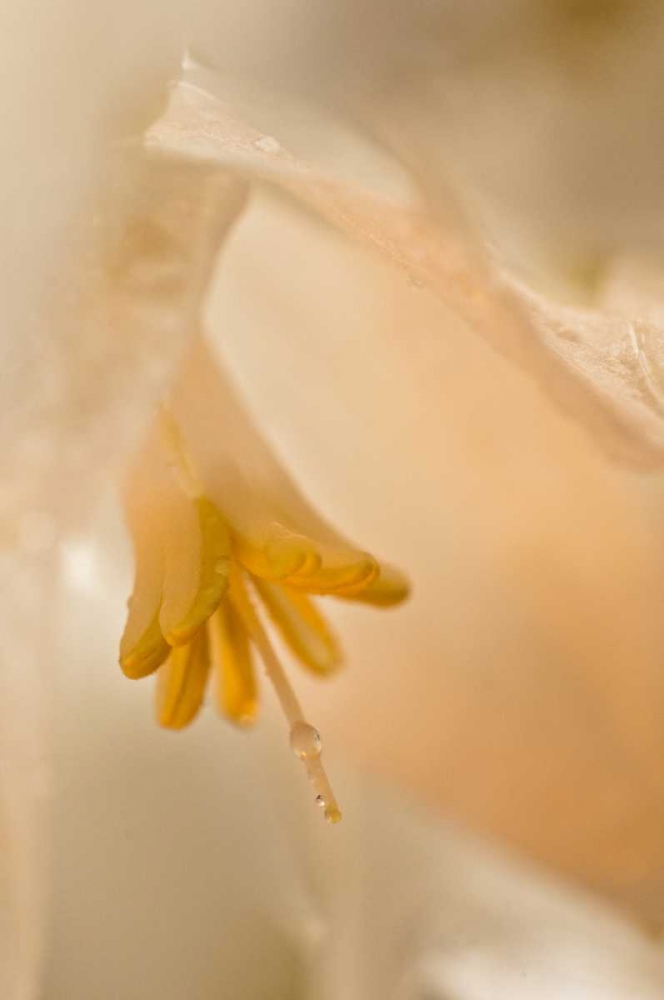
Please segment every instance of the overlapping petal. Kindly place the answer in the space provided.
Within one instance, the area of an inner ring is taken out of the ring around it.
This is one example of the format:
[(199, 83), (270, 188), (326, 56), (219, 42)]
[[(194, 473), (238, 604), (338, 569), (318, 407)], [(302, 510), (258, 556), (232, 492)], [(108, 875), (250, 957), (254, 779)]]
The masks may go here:
[(582, 423), (611, 458), (638, 468), (652, 468), (664, 465), (664, 410), (658, 384), (664, 367), (660, 348), (664, 331), (654, 320), (639, 320), (636, 350), (633, 317), (620, 317), (608, 311), (576, 312), (545, 304), (490, 262), (475, 234), (445, 225), (436, 203), (423, 196), (418, 200), (398, 202), (340, 180), (288, 154), (274, 138), (265, 143), (263, 134), (240, 120), (221, 100), (201, 87), (199, 77), (194, 73), (194, 83), (185, 79), (174, 87), (166, 114), (147, 132), (146, 146), (159, 154), (197, 161), (274, 185), (302, 202), (347, 235), (406, 270), (415, 282), (427, 285), (500, 352), (530, 374), (560, 407)]

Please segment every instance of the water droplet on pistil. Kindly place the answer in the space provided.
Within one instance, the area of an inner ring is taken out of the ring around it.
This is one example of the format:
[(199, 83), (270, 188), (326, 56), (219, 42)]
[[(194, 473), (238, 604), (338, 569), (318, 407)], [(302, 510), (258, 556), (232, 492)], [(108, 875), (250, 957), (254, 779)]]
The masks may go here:
[(316, 803), (324, 810), (324, 817), (328, 823), (338, 823), (342, 816), (321, 760), (322, 742), (318, 730), (305, 721), (300, 704), (280, 663), (252, 603), (245, 590), (239, 587), (230, 597), (247, 631), (257, 646), (264, 663), (267, 675), (272, 683), (284, 713), (290, 724), (289, 740), (292, 751), (304, 766), (308, 778), (314, 790)]
[(341, 821), (341, 814), (321, 760), (322, 744), (319, 732), (308, 723), (300, 719), (292, 724), (290, 732), (290, 743), (292, 751), (304, 765), (309, 779), (316, 793), (315, 802), (318, 807), (324, 810), (324, 817), (327, 822), (333, 824)]
[(292, 726), (290, 734), (290, 743), (292, 751), (299, 759), (304, 760), (311, 759), (317, 757), (321, 754), (322, 747), (322, 743), (320, 735), (314, 727), (303, 721), (298, 721)]

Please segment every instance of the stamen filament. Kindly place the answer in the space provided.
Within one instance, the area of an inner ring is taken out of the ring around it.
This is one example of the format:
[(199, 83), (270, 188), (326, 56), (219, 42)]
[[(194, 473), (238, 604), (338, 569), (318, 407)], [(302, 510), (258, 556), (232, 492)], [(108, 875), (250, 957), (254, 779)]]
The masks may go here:
[(282, 667), (244, 585), (238, 580), (239, 586), (231, 586), (230, 597), (246, 629), (259, 652), (268, 678), (272, 684), (290, 727), (290, 740), (293, 751), (302, 762), (316, 794), (316, 801), (324, 807), (326, 820), (331, 823), (339, 822), (342, 815), (321, 761), (321, 743), (319, 734), (306, 720), (300, 703)]

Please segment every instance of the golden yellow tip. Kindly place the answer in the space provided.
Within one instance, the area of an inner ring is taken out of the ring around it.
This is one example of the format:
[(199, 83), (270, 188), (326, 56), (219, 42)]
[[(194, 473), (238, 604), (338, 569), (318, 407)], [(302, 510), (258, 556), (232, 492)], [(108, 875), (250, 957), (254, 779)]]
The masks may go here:
[(162, 635), (159, 626), (158, 617), (155, 617), (141, 637), (131, 645), (123, 637), (120, 650), (120, 666), (125, 675), (131, 679), (141, 679), (148, 676), (159, 668), (166, 659), (170, 652), (170, 647)]
[(320, 560), (311, 542), (300, 535), (273, 539), (268, 542), (264, 548), (263, 553), (270, 578), (279, 579), (286, 578), (302, 572), (310, 572), (320, 565)]

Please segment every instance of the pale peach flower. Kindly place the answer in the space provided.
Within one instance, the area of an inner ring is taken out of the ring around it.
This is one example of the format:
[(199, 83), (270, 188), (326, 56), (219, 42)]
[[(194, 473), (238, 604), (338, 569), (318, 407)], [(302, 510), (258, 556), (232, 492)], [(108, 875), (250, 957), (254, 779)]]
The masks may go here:
[[(259, 11), (248, 34), (274, 51), (255, 80), (279, 81), (362, 120), (373, 142), (270, 98), (187, 61), (179, 78), (182, 39), (218, 70), (237, 69), (236, 40), (219, 5), (79, 5), (63, 1), (38, 9), (44, 47), (31, 45), (31, 18), (9, 13), (5, 134), (14, 136), (7, 185), (2, 449), (5, 487), (0, 498), (3, 629), (1, 723), (5, 915), (0, 983), (11, 1000), (39, 996), (41, 970), (47, 967), (46, 996), (98, 996), (219, 994), (235, 973), (233, 990), (294, 994), (272, 927), (283, 918), (296, 951), (315, 955), (309, 989), (329, 997), (450, 989), (465, 997), (529, 995), (518, 974), (539, 949), (515, 918), (516, 947), (448, 950), (469, 893), (539, 913), (559, 959), (585, 971), (563, 976), (553, 960), (531, 992), (660, 997), (658, 950), (609, 917), (593, 937), (594, 904), (573, 896), (553, 915), (554, 888), (521, 870), (471, 886), (475, 855), (464, 865), (433, 819), (429, 835), (363, 790), (368, 809), (349, 792), (348, 814), (393, 831), (389, 841), (366, 833), (320, 849), (305, 877), (300, 840), (278, 839), (301, 813), (267, 726), (248, 737), (203, 723), (169, 743), (143, 728), (144, 684), (116, 687), (111, 661), (127, 567), (114, 568), (113, 515), (88, 523), (106, 482), (122, 483), (136, 542), (138, 578), (122, 654), (126, 671), (141, 674), (180, 640), (162, 676), (161, 721), (179, 726), (200, 706), (203, 684), (183, 708), (191, 645), (218, 626), (218, 673), (234, 679), (221, 704), (237, 721), (256, 710), (245, 640), (269, 634), (239, 596), (231, 605), (220, 591), (238, 564), (251, 574), (287, 640), (320, 668), (336, 660), (336, 646), (305, 594), (333, 589), (345, 602), (329, 612), (353, 667), (327, 685), (302, 684), (332, 750), (450, 816), (619, 901), (655, 925), (662, 913), (661, 500), (662, 426), (661, 184), (656, 165), (658, 106), (650, 81), (661, 53), (662, 17), (645, 4), (565, 4), (443, 5), (429, 14), (340, 5), (340, 22), (309, 8), (295, 22), (308, 51), (300, 69), (287, 65), (291, 30), (269, 33)], [(404, 580), (334, 533), (301, 498), (299, 485), (345, 531), (398, 562), (414, 583), (414, 600), (395, 616), (357, 616), (351, 598), (403, 597)], [(215, 922), (225, 885), (204, 892), (223, 836), (232, 913), (243, 914), (252, 932), (229, 936), (222, 969), (215, 966)], [(204, 391), (213, 362), (185, 361), (201, 328), (214, 364), (227, 364), (265, 445), (225, 387)], [(260, 863), (267, 897), (283, 903), (259, 933), (252, 864)], [(183, 529), (162, 552), (149, 532), (172, 513)], [(464, 876), (445, 926), (446, 864), (458, 865)], [(159, 400), (167, 402), (161, 432), (132, 467)], [(217, 443), (205, 429), (210, 401), (235, 431)], [(209, 749), (231, 760), (217, 808)], [(471, 937), (488, 911), (489, 941), (499, 921), (494, 907), (474, 906), (466, 926)], [(575, 912), (582, 957), (559, 927)], [(42, 932), (52, 871), (57, 884), (49, 935)], [(542, 905), (525, 906), (520, 886), (542, 885)], [(188, 967), (172, 944), (184, 924)], [(252, 828), (252, 815), (269, 817), (269, 838)], [(166, 595), (158, 563), (163, 556), (174, 583)], [(333, 930), (330, 948), (315, 951), (323, 926)], [(309, 877), (326, 901), (310, 906)]]

